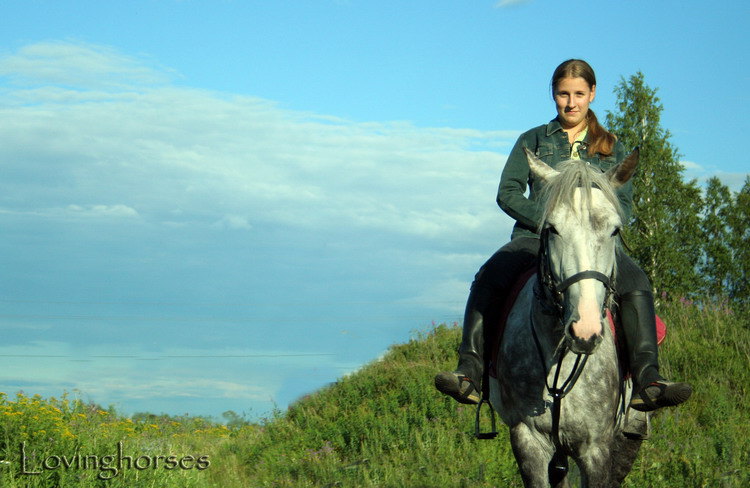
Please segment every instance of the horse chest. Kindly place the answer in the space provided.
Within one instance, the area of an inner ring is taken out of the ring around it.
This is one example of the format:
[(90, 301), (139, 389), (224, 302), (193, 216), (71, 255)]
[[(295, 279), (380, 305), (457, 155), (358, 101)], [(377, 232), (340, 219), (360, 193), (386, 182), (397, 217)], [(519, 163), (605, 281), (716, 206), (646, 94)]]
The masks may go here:
[[(554, 385), (556, 364), (552, 359), (543, 366), (528, 333), (520, 326), (507, 328), (497, 374), (497, 389), (499, 393), (494, 399), (501, 417), (509, 426), (522, 422), (537, 430), (548, 434), (552, 428), (552, 414), (553, 398), (548, 390), (548, 385)], [(567, 438), (585, 441), (592, 431), (604, 431), (611, 425), (617, 409), (618, 401), (617, 383), (619, 379), (613, 344), (606, 340), (597, 352), (590, 357), (578, 381), (561, 402), (561, 429)], [(572, 372), (575, 362), (574, 355), (570, 354), (562, 361), (558, 382), (562, 383)]]

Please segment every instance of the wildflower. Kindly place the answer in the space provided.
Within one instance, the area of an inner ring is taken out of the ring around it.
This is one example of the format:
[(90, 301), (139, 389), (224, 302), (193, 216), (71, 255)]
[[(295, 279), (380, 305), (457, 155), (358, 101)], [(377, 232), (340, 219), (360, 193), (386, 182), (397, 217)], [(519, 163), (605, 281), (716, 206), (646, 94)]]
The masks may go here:
[(307, 449), (307, 457), (311, 459), (318, 459), (321, 457), (325, 456), (334, 452), (334, 449), (330, 441), (325, 441), (324, 445), (319, 450)]

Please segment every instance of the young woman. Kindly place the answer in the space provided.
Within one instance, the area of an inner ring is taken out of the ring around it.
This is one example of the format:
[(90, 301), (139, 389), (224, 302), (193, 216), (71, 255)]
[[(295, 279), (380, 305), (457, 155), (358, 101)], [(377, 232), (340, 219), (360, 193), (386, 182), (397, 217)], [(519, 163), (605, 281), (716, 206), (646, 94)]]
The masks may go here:
[[(502, 174), (497, 199), (499, 206), (516, 221), (510, 242), (497, 251), (479, 270), (472, 285), (465, 312), (462, 340), (459, 350), (459, 362), (455, 371), (439, 373), (435, 378), (435, 388), (462, 403), (479, 403), (485, 356), (485, 322), (494, 323), (493, 317), (519, 274), (535, 264), (539, 247), (538, 229), (542, 215), (537, 186), (530, 171), (524, 151), (526, 147), (551, 167), (569, 159), (582, 159), (604, 171), (619, 163), (626, 155), (623, 145), (600, 125), (593, 111), (589, 107), (596, 95), (596, 81), (593, 69), (583, 60), (571, 59), (558, 66), (553, 75), (551, 85), (558, 116), (547, 124), (531, 129), (520, 136), (509, 156)], [(659, 373), (654, 306), (650, 283), (645, 273), (625, 253), (618, 250), (615, 286), (630, 367), (634, 382), (633, 408), (644, 411), (680, 404), (690, 397), (692, 389), (688, 383), (673, 383), (663, 378)], [(626, 220), (630, 216), (632, 205), (632, 183), (628, 182), (617, 190)], [(525, 196), (528, 185), (529, 195)]]

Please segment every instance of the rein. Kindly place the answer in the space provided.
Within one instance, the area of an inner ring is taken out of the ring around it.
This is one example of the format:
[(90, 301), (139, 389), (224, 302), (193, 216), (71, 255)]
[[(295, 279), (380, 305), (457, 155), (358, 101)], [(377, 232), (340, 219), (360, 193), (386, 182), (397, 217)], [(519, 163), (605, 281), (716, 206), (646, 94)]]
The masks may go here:
[[(553, 442), (556, 451), (555, 458), (557, 458), (561, 445), (559, 434), (559, 429), (562, 399), (570, 392), (575, 385), (583, 371), (587, 362), (589, 354), (577, 353), (574, 365), (568, 377), (561, 386), (558, 386), (563, 360), (568, 350), (568, 346), (563, 346), (557, 353), (557, 364), (552, 386), (550, 386), (547, 378), (550, 374), (545, 365), (544, 355), (542, 349), (536, 330), (533, 324), (532, 312), (530, 312), (530, 324), (533, 337), (541, 364), (544, 371), (545, 385), (548, 392), (553, 399), (552, 410), (552, 434)], [(567, 466), (565, 470), (567, 473)]]

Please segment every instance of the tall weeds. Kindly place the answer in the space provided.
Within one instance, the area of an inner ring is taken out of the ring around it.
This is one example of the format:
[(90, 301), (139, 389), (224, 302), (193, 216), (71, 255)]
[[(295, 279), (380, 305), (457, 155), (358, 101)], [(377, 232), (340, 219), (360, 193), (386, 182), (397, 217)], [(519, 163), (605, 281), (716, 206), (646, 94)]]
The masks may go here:
[[(200, 418), (144, 415), (130, 420), (113, 411), (67, 399), (0, 395), (0, 486), (7, 487), (173, 487), (521, 487), (505, 426), (496, 440), (480, 441), (473, 439), (474, 407), (461, 406), (436, 392), (431, 382), (435, 372), (453, 368), (461, 329), (443, 324), (417, 335), (407, 344), (393, 346), (382, 359), (301, 400), (258, 425), (235, 424), (231, 428)], [(668, 335), (661, 352), (662, 371), (670, 379), (692, 382), (696, 392), (686, 405), (661, 411), (654, 418), (652, 439), (644, 443), (626, 487), (750, 487), (750, 367), (750, 331), (745, 320), (722, 307), (700, 306), (684, 301), (662, 305), (659, 312), (668, 325)], [(103, 469), (39, 469), (44, 460), (79, 453), (102, 457), (116, 454), (120, 444), (124, 456), (206, 456), (211, 465), (199, 470), (193, 461), (191, 469), (166, 469), (162, 459), (159, 466), (140, 469), (126, 467), (108, 479)], [(26, 466), (42, 474), (22, 474), (21, 444), (26, 445)]]

